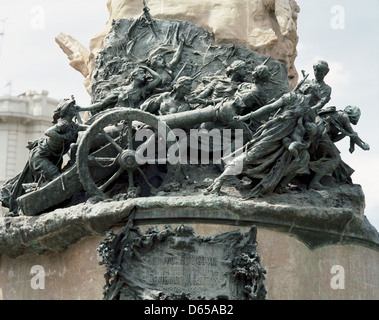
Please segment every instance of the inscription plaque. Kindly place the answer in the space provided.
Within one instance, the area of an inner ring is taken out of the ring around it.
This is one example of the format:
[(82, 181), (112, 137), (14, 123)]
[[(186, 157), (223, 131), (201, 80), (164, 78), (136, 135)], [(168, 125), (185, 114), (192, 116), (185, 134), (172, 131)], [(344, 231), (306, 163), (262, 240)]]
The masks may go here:
[(238, 230), (209, 237), (196, 236), (192, 228), (182, 224), (174, 229), (167, 225), (164, 230), (160, 231), (155, 227), (150, 228), (144, 235), (137, 228), (126, 226), (120, 234), (116, 235), (112, 231), (108, 233), (106, 239), (100, 243), (98, 250), (103, 259), (101, 264), (105, 264), (107, 271), (105, 275), (104, 299), (136, 300), (141, 299), (145, 300), (200, 299), (212, 300), (217, 299), (231, 299), (235, 300), (250, 299), (265, 299), (266, 293), (263, 283), (266, 271), (260, 266), (260, 258), (256, 250), (256, 236), (257, 230), (254, 225), (249, 232), (245, 234)]

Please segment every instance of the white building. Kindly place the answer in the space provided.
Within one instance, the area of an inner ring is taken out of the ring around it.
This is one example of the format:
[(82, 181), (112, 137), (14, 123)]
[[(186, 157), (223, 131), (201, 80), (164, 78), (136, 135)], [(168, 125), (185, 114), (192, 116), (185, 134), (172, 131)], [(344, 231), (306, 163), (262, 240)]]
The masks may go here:
[(52, 126), (53, 111), (61, 101), (48, 97), (48, 91), (43, 91), (39, 93), (34, 91), (30, 91), (19, 95), (17, 97), (8, 95), (0, 97), (0, 187), (4, 182), (18, 174), (24, 167), (28, 158), (29, 151), (26, 147), (29, 141), (32, 141), (44, 136), (46, 129)]

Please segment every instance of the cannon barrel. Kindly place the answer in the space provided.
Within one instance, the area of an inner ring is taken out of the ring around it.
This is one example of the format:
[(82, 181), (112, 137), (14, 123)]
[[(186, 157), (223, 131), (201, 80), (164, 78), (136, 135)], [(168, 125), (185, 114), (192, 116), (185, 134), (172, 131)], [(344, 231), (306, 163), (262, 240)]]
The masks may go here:
[(165, 122), (169, 128), (173, 129), (178, 128), (190, 128), (196, 125), (200, 124), (204, 122), (215, 122), (217, 119), (217, 108), (213, 106), (208, 106), (208, 107), (191, 110), (173, 114), (164, 115), (159, 117), (160, 120)]
[[(79, 179), (78, 174), (80, 163), (85, 163), (77, 158), (75, 165), (57, 178), (36, 191), (22, 195), (16, 200), (25, 215), (32, 216), (60, 204), (63, 200), (68, 199), (83, 188), (81, 181)], [(91, 126), (98, 126), (99, 121), (110, 125), (105, 127), (101, 126), (108, 136), (116, 141), (124, 129), (124, 124), (119, 123), (120, 119), (129, 118), (125, 115), (130, 115), (129, 121), (140, 121), (148, 124), (152, 121), (151, 117), (156, 118), (152, 115), (148, 116), (146, 112), (140, 110), (120, 108), (118, 109), (108, 110), (98, 114), (88, 121)], [(181, 128), (190, 128), (198, 124), (205, 122), (213, 122), (217, 120), (218, 109), (213, 106), (158, 117), (162, 122), (163, 120), (170, 129)], [(86, 143), (91, 145), (90, 152), (92, 157), (117, 157), (117, 151), (99, 131), (95, 128), (93, 135), (93, 139)], [(112, 174), (115, 166), (103, 167), (100, 170), (91, 170), (91, 180), (96, 181), (100, 180)], [(80, 142), (79, 149), (87, 139), (88, 130)], [(102, 121), (102, 117), (107, 117), (107, 120), (113, 121)], [(37, 201), (35, 199), (42, 199)]]

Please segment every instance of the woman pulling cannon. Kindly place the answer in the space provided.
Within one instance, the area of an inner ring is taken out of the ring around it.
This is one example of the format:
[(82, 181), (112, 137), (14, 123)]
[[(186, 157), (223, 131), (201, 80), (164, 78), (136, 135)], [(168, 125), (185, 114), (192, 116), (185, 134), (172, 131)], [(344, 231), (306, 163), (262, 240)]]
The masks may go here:
[[(225, 166), (225, 171), (206, 189), (205, 193), (214, 193), (218, 194), (226, 178), (230, 175), (235, 175), (235, 167), (242, 164), (243, 169), (241, 175), (246, 176), (254, 180), (259, 179), (260, 181), (249, 193), (245, 198), (257, 197), (265, 193), (273, 192), (277, 187), (283, 189), (290, 180), (296, 175), (308, 172), (308, 164), (310, 156), (307, 150), (308, 143), (305, 143), (309, 136), (316, 134), (316, 126), (314, 122), (316, 115), (315, 111), (309, 107), (311, 95), (305, 95), (291, 92), (284, 95), (278, 100), (244, 116), (235, 116), (233, 120), (240, 121), (244, 121), (277, 111), (277, 113), (267, 122), (260, 127), (251, 140), (243, 148), (240, 155), (235, 153), (232, 162), (224, 158)], [(296, 153), (291, 150), (290, 146), (295, 147), (291, 142), (298, 142)], [(296, 159), (293, 154), (297, 155)], [(303, 126), (305, 130), (301, 130)]]
[(22, 172), (13, 178), (7, 181), (1, 189), (0, 199), (5, 207), (9, 208), (11, 212), (16, 213), (18, 209), (17, 198), (25, 193), (25, 189), (38, 187), (44, 183), (51, 181), (59, 177), (62, 172), (63, 156), (69, 152), (71, 147), (77, 142), (79, 132), (88, 129), (87, 125), (76, 123), (73, 119), (77, 116), (79, 111), (74, 99), (64, 99), (57, 107), (54, 112), (53, 119), (53, 126), (47, 129), (44, 137), (29, 143), (27, 147), (30, 151), (28, 161)]

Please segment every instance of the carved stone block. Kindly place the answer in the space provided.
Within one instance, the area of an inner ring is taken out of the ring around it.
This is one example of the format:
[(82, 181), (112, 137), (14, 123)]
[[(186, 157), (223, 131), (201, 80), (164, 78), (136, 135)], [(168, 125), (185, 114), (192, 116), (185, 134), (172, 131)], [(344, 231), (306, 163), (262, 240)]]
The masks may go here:
[(138, 229), (126, 226), (120, 234), (108, 233), (106, 239), (100, 243), (98, 250), (103, 259), (102, 264), (106, 265), (104, 300), (136, 300), (145, 299), (160, 300), (214, 299), (252, 300), (265, 299), (266, 291), (263, 283), (266, 271), (260, 266), (260, 258), (256, 250), (257, 245), (256, 240), (257, 229), (254, 225), (249, 232), (244, 234), (238, 230), (221, 234), (211, 237), (204, 237), (196, 236), (192, 228), (182, 224), (174, 229), (168, 226), (160, 232), (157, 227), (152, 227), (143, 235)]

